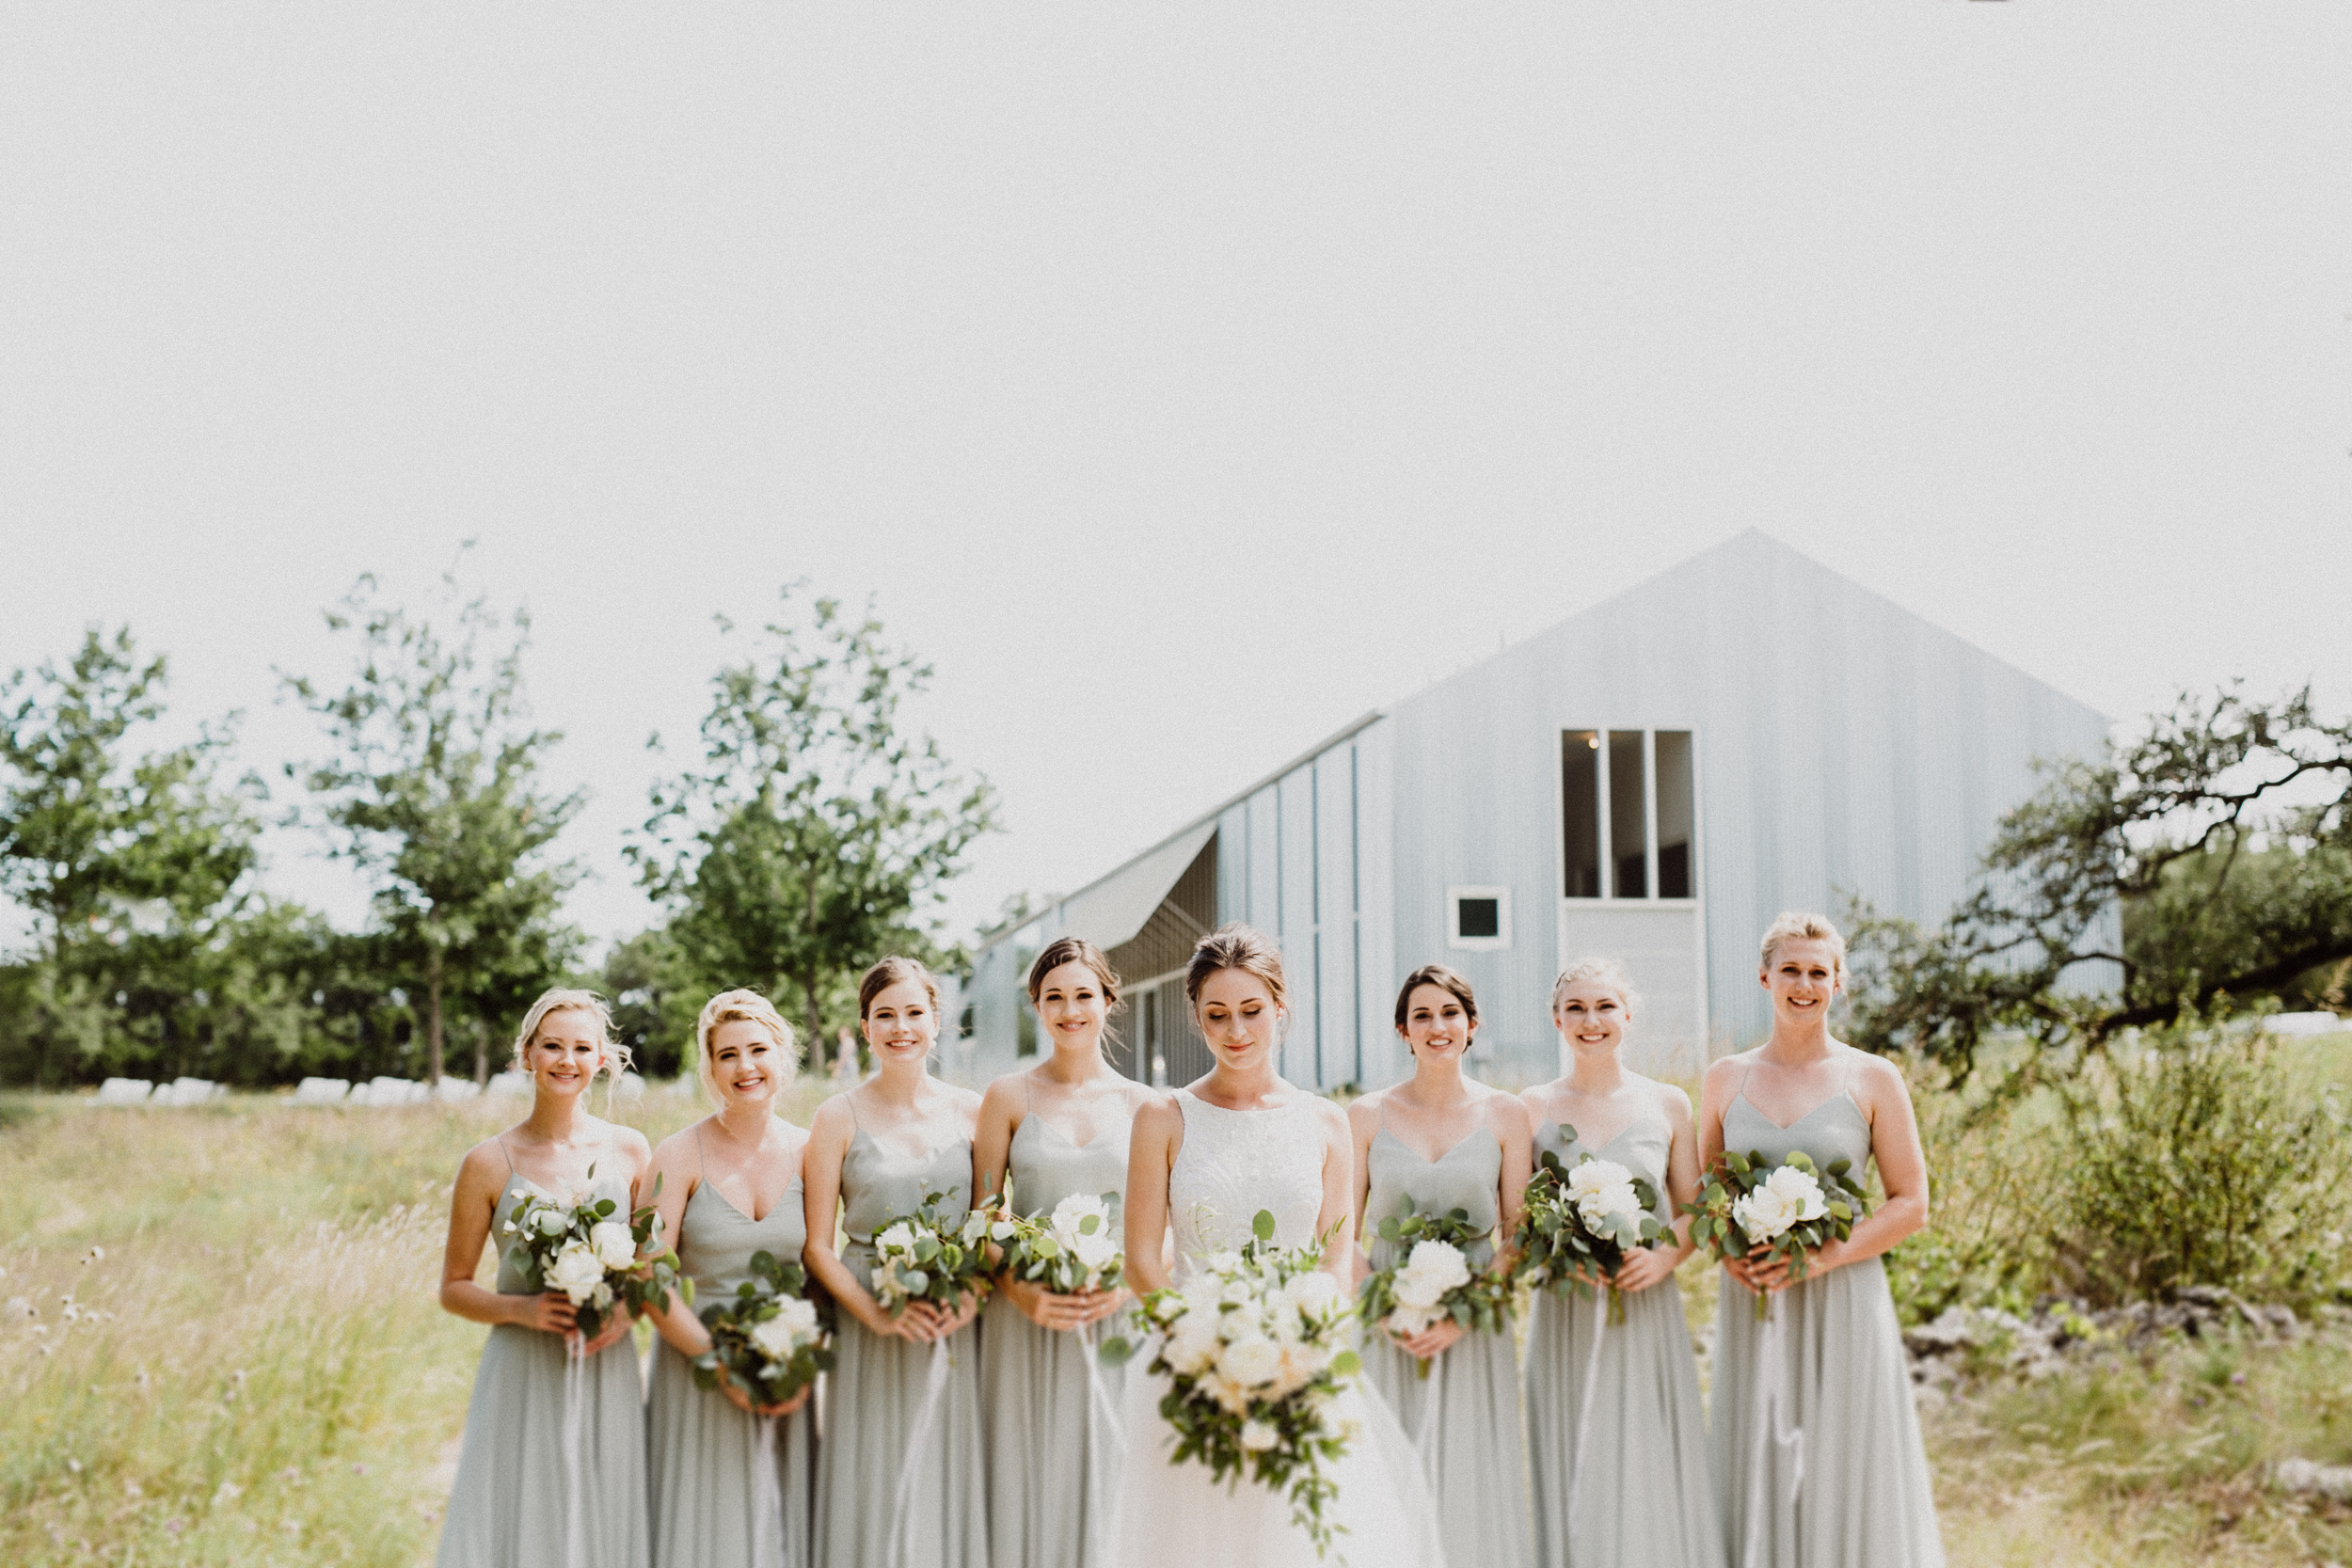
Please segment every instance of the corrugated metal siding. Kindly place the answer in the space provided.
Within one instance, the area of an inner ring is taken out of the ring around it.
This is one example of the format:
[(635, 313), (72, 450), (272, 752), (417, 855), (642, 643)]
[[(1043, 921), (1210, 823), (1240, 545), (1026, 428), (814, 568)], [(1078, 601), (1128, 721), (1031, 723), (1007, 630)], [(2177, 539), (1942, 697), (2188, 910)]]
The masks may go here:
[(1367, 1087), (1387, 1084), (1400, 1076), (1406, 1054), (1391, 1025), (1393, 993), (1405, 972), (1397, 968), (1394, 885), (1394, 727), (1386, 720), (1359, 733), (1355, 742), (1358, 803), (1356, 849), (1360, 885), (1358, 933), (1359, 947), (1358, 984), (1360, 1057), (1356, 1077)]

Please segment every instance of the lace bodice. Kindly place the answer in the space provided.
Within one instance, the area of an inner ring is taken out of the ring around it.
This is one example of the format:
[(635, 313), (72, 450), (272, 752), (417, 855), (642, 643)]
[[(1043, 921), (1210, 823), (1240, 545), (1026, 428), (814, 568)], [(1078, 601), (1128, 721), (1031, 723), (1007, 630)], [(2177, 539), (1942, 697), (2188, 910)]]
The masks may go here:
[(1226, 1110), (1180, 1089), (1175, 1097), (1184, 1122), (1183, 1140), (1169, 1176), (1169, 1212), (1176, 1243), (1179, 1277), (1190, 1272), (1191, 1259), (1238, 1248), (1251, 1239), (1254, 1217), (1261, 1211), (1270, 1211), (1276, 1220), (1276, 1243), (1289, 1248), (1312, 1243), (1322, 1204), (1324, 1146), (1311, 1103), (1303, 1099), (1251, 1112)]

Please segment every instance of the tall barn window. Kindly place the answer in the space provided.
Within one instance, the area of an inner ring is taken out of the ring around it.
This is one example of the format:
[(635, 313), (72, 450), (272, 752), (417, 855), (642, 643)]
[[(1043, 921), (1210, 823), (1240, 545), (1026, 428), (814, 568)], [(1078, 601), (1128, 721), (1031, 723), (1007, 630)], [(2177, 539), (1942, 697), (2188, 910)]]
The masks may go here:
[(1568, 898), (1688, 900), (1698, 895), (1693, 733), (1680, 730), (1566, 730), (1562, 735), (1563, 889)]

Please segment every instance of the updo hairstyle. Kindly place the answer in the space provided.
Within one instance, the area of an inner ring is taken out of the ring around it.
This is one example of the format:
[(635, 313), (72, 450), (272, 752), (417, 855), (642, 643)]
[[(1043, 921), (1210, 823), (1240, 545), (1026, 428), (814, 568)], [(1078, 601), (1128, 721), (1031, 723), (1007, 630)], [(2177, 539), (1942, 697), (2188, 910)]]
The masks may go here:
[(703, 1087), (714, 1104), (723, 1106), (725, 1101), (717, 1081), (713, 1038), (719, 1025), (739, 1021), (755, 1024), (767, 1033), (794, 1071), (801, 1064), (796, 1034), (769, 999), (754, 990), (738, 988), (713, 995), (702, 1007), (697, 1023), (698, 1053), (697, 1072)]
[(1778, 946), (1785, 942), (1802, 940), (1820, 941), (1831, 950), (1834, 978), (1842, 983), (1847, 977), (1846, 942), (1836, 927), (1825, 917), (1810, 912), (1788, 911), (1780, 914), (1763, 935), (1760, 945), (1760, 968), (1768, 973), (1774, 961)]
[(614, 1037), (612, 1015), (604, 1000), (595, 991), (581, 989), (555, 988), (543, 991), (525, 1013), (513, 1044), (513, 1068), (528, 1073), (528, 1053), (547, 1018), (556, 1012), (573, 1010), (586, 1012), (595, 1019), (603, 1048), (599, 1070), (608, 1070), (616, 1078), (633, 1065), (631, 1052)]
[(1642, 1000), (1622, 965), (1617, 959), (1595, 957), (1580, 959), (1562, 971), (1555, 981), (1551, 998), (1551, 1010), (1556, 1017), (1568, 990), (1574, 986), (1588, 982), (1597, 982), (1616, 991), (1629, 1018), (1638, 1013)]
[(1184, 975), (1187, 1002), (1197, 1009), (1202, 986), (1208, 978), (1223, 969), (1239, 969), (1263, 982), (1276, 1006), (1283, 1006), (1286, 993), (1281, 956), (1276, 944), (1254, 927), (1233, 922), (1199, 939)]
[(912, 981), (919, 983), (927, 992), (935, 1018), (940, 1006), (940, 996), (935, 977), (923, 963), (911, 958), (893, 955), (880, 959), (866, 972), (859, 985), (860, 1018), (862, 1022), (868, 1017), (875, 998), (882, 991), (897, 984)]
[(1422, 966), (1408, 975), (1397, 995), (1394, 1010), (1394, 1025), (1400, 1033), (1406, 1027), (1409, 1000), (1414, 991), (1424, 985), (1438, 986), (1458, 1000), (1471, 1023), (1476, 1024), (1479, 1015), (1471, 987), (1467, 978), (1449, 966), (1433, 963)]
[(1037, 1005), (1046, 977), (1057, 968), (1075, 961), (1092, 972), (1104, 995), (1106, 1013), (1119, 1006), (1120, 979), (1100, 949), (1087, 939), (1064, 935), (1047, 945), (1038, 956), (1027, 975), (1026, 991), (1033, 1007)]

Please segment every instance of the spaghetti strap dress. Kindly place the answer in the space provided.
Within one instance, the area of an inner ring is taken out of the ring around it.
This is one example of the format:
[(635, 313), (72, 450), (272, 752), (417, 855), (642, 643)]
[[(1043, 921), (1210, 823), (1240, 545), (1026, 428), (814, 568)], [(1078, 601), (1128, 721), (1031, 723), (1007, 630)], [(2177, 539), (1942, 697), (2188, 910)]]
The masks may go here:
[[(812, 1400), (790, 1416), (764, 1419), (739, 1408), (718, 1390), (698, 1388), (690, 1360), (659, 1338), (654, 1352), (647, 1409), (653, 1568), (805, 1568), (813, 1516), (816, 1438)], [(802, 1180), (797, 1176), (767, 1216), (753, 1221), (705, 1179), (688, 1199), (675, 1243), (683, 1272), (694, 1280), (698, 1305), (731, 1296), (751, 1276), (751, 1259), (762, 1250), (787, 1263), (800, 1261), (806, 1230)]]
[[(1882, 1260), (1874, 1258), (1801, 1280), (1772, 1298), (1769, 1322), (1756, 1322), (1752, 1294), (1726, 1275), (1723, 1277), (1713, 1386), (1712, 1433), (1726, 1551), (1733, 1568), (1939, 1568), (1945, 1560), (1904, 1351)], [(1858, 1103), (1843, 1090), (1784, 1129), (1755, 1108), (1741, 1090), (1724, 1110), (1724, 1147), (1777, 1164), (1801, 1148), (1821, 1165), (1847, 1159), (1859, 1179), (1871, 1153), (1871, 1127)]]
[[(979, 1424), (980, 1331), (970, 1323), (936, 1346), (870, 1332), (846, 1310), (839, 1315), (818, 1470), (813, 1560), (823, 1568), (988, 1568), (986, 1471)], [(848, 1241), (840, 1259), (862, 1283), (870, 1283), (876, 1229), (917, 1209), (925, 1193), (948, 1194), (942, 1212), (955, 1219), (968, 1210), (972, 1180), (972, 1140), (957, 1136), (917, 1159), (884, 1146), (861, 1128), (853, 1135), (841, 1169), (842, 1223)], [(941, 1346), (938, 1398), (930, 1398), (935, 1355)]]
[[(1378, 1328), (1367, 1326), (1363, 1338), (1366, 1374), (1389, 1402), (1422, 1459), (1451, 1561), (1505, 1568), (1530, 1568), (1536, 1560), (1532, 1551), (1520, 1389), (1513, 1334), (1507, 1323), (1501, 1331), (1469, 1333), (1430, 1363), (1427, 1375)], [(1492, 1131), (1481, 1127), (1434, 1161), (1426, 1160), (1384, 1127), (1375, 1132), (1367, 1152), (1366, 1228), (1373, 1269), (1385, 1269), (1396, 1262), (1397, 1244), (1378, 1239), (1378, 1226), (1409, 1196), (1417, 1212), (1442, 1214), (1460, 1208), (1489, 1236), (1468, 1250), (1472, 1269), (1484, 1268), (1492, 1260), (1503, 1149)]]
[[(1540, 1562), (1575, 1568), (1725, 1568), (1706, 1425), (1681, 1291), (1673, 1275), (1645, 1290), (1620, 1295), (1625, 1321), (1611, 1325), (1606, 1290), (1540, 1291), (1531, 1298), (1525, 1383), (1536, 1544)], [(1534, 1136), (1535, 1157), (1552, 1151), (1565, 1167), (1589, 1151), (1649, 1180), (1659, 1196), (1658, 1219), (1672, 1224), (1666, 1177), (1673, 1132), (1662, 1117), (1651, 1116), (1630, 1125), (1605, 1145), (1589, 1149), (1554, 1122), (1542, 1122)]]
[[(1048, 1329), (1034, 1323), (1000, 1294), (984, 1310), (986, 1352), (981, 1370), (982, 1419), (988, 1456), (989, 1531), (993, 1562), (1025, 1568), (1099, 1568), (1110, 1560), (1109, 1515), (1115, 1506), (1123, 1435), (1119, 1404), (1124, 1369), (1102, 1367), (1093, 1349), (1121, 1320), (1114, 1318), (1081, 1333)], [(1132, 1124), (1120, 1121), (1079, 1146), (1039, 1115), (1026, 1114), (1010, 1139), (1008, 1167), (1013, 1201), (1023, 1214), (1048, 1214), (1063, 1198), (1075, 1195), (1108, 1196), (1114, 1227), (1119, 1224)]]
[[(564, 1337), (516, 1325), (490, 1327), (468, 1410), (460, 1457), (436, 1559), (441, 1568), (649, 1568), (645, 1434), (643, 1392), (634, 1346), (626, 1336), (584, 1362), (567, 1400), (568, 1353)], [(511, 1167), (493, 1212), (492, 1241), (501, 1249), (496, 1289), (500, 1294), (538, 1294), (542, 1284), (508, 1257), (504, 1227), (533, 1187)], [(627, 1180), (614, 1177), (593, 1180), (590, 1190), (627, 1210), (631, 1196)], [(566, 1418), (579, 1432), (577, 1468), (566, 1465)]]

